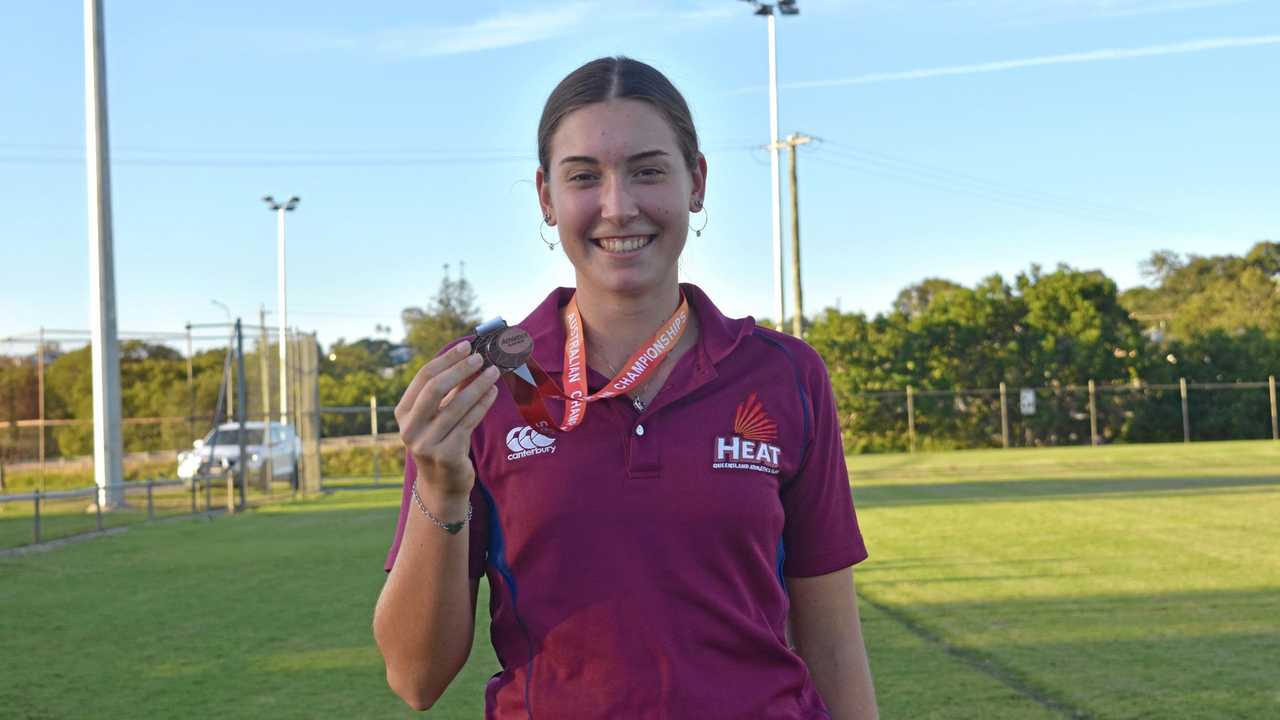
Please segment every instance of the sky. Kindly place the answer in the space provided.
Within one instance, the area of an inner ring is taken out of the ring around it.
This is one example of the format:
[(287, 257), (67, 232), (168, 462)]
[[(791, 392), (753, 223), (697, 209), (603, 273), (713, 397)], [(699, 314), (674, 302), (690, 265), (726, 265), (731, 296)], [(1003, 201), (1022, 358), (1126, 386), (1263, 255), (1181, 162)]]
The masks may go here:
[[(248, 322), (276, 309), (276, 226), (260, 196), (302, 197), (287, 223), (288, 323), (318, 334), (323, 345), (365, 337), (402, 338), (401, 309), (427, 304), (445, 272), (466, 272), (484, 315), (521, 320), (553, 287), (574, 282), (567, 259), (542, 245), (534, 186), (536, 124), (547, 94), (564, 75), (595, 56), (622, 54), (656, 65), (690, 102), (708, 164), (707, 227), (681, 257), (681, 279), (701, 285), (728, 315), (773, 315), (766, 23), (739, 0), (586, 0), (565, 2), (361, 3), (105, 0), (105, 29), (117, 313), (120, 332), (181, 332), (185, 324), (224, 321), (221, 303)], [(1157, 249), (1199, 254), (1243, 254), (1258, 240), (1280, 240), (1280, 92), (1280, 1), (1258, 0), (799, 0), (800, 15), (777, 18), (780, 131), (817, 138), (797, 151), (805, 314), (830, 306), (871, 314), (887, 311), (900, 289), (931, 276), (971, 285), (996, 271), (1009, 280), (1034, 264), (1102, 270), (1124, 288), (1143, 283), (1138, 264)], [(51, 328), (89, 329), (89, 305), (82, 2), (6, 3), (0, 21), (0, 338)], [(32, 350), (0, 343), (0, 354)]]

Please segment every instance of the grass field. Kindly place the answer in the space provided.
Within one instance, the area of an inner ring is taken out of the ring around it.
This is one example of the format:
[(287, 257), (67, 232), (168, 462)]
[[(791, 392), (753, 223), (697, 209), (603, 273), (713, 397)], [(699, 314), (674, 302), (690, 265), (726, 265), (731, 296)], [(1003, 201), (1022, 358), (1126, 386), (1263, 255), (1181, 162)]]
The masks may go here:
[[(1280, 443), (1240, 443), (966, 452), (850, 458), (854, 492), (871, 557), (856, 570), (865, 630), (883, 718), (1280, 718), (1280, 518)], [(388, 718), (417, 716), (387, 690), (369, 626), (400, 494), (392, 489), (345, 492), (312, 501), (271, 505), (239, 516), (137, 525), (126, 533), (44, 552), (0, 558), (0, 716), (17, 718), (148, 717)], [(475, 718), (481, 715), (483, 683), (498, 667), (487, 642), (487, 590), (482, 586), (476, 648), (468, 665), (429, 717)]]

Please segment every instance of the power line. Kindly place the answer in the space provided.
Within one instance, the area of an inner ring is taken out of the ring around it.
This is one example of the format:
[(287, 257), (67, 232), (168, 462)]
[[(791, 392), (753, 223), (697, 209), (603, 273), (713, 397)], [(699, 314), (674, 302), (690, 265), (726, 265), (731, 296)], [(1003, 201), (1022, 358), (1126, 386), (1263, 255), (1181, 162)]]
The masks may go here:
[(817, 138), (837, 155), (856, 161), (870, 162), (884, 167), (904, 169), (951, 182), (962, 182), (1029, 199), (1082, 209), (1095, 212), (1128, 216), (1141, 216), (1151, 219), (1159, 219), (1154, 215), (1144, 211), (1071, 198), (1038, 191), (1019, 186), (1014, 186), (963, 172), (927, 164), (877, 151), (845, 145), (834, 141), (827, 141)]
[[(456, 150), (410, 149), (400, 150), (322, 149), (252, 150), (218, 149), (146, 148), (125, 146), (115, 153), (112, 161), (114, 165), (140, 167), (267, 168), (286, 167), (418, 167), (459, 164), (533, 163), (537, 161), (536, 155), (512, 150), (471, 150), (461, 154)], [(0, 148), (18, 152), (0, 155), (0, 165), (79, 165), (85, 162), (83, 147), (76, 145), (0, 143)], [(703, 147), (705, 152), (736, 152), (753, 150), (754, 146), (739, 143)]]
[(816, 151), (812, 156), (815, 161), (842, 169), (897, 181), (905, 184), (931, 188), (940, 191), (977, 197), (996, 203), (1038, 212), (1049, 212), (1093, 223), (1120, 225), (1130, 227), (1146, 227), (1140, 223), (1107, 216), (1090, 210), (1032, 199), (1008, 192), (969, 186), (899, 169), (880, 167), (870, 163), (862, 163)]

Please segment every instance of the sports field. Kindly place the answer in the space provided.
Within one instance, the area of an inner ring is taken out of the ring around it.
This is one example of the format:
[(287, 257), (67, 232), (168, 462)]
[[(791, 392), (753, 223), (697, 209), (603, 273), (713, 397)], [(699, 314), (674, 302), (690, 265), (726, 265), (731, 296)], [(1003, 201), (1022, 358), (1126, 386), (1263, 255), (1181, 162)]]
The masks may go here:
[[(850, 458), (855, 498), (872, 557), (856, 570), (865, 630), (883, 718), (1271, 718), (1280, 710), (1280, 442), (1235, 443), (966, 452)], [(133, 526), (125, 533), (38, 553), (0, 558), (0, 716), (22, 718), (134, 717), (341, 718), (417, 717), (387, 690), (368, 625), (383, 575), (380, 564), (395, 523), (397, 491), (341, 492), (327, 498), (269, 506), (233, 517), (176, 520)], [(479, 718), (483, 683), (497, 668), (481, 616), (472, 661), (428, 718)]]

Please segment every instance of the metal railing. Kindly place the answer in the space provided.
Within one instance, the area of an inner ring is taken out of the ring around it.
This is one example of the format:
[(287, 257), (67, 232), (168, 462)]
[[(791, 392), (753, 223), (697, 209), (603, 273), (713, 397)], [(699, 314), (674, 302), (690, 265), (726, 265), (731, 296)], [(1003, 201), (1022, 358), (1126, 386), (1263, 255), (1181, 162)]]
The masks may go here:
[[(244, 508), (237, 504), (233, 473), (224, 472), (220, 474), (197, 476), (190, 481), (178, 480), (149, 480), (127, 482), (105, 487), (94, 486), (65, 490), (11, 494), (0, 494), (0, 511), (7, 510), (6, 506), (20, 506), (30, 502), (31, 514), (31, 544), (39, 545), (44, 541), (104, 532), (109, 520), (124, 517), (124, 521), (111, 523), (115, 527), (157, 520), (157, 507), (169, 509), (176, 507), (174, 500), (181, 496), (183, 509), (187, 509), (189, 496), (189, 511), (166, 514), (171, 517), (191, 517), (202, 514), (210, 518), (222, 512), (233, 513)], [(81, 499), (89, 499), (92, 503), (84, 512), (91, 510), (94, 516), (93, 528), (60, 534), (55, 538), (46, 537), (46, 527), (53, 517), (65, 518), (76, 513), (49, 513), (48, 506), (51, 502)], [(215, 507), (214, 484), (226, 487), (226, 506)], [(145, 516), (140, 509), (131, 511), (127, 498), (145, 495)], [(122, 507), (104, 509), (102, 500), (110, 495), (125, 499)], [(0, 513), (0, 521), (17, 522), (20, 518), (6, 518)], [(169, 492), (168, 488), (184, 488), (182, 493)], [(0, 547), (13, 545), (0, 540)]]

